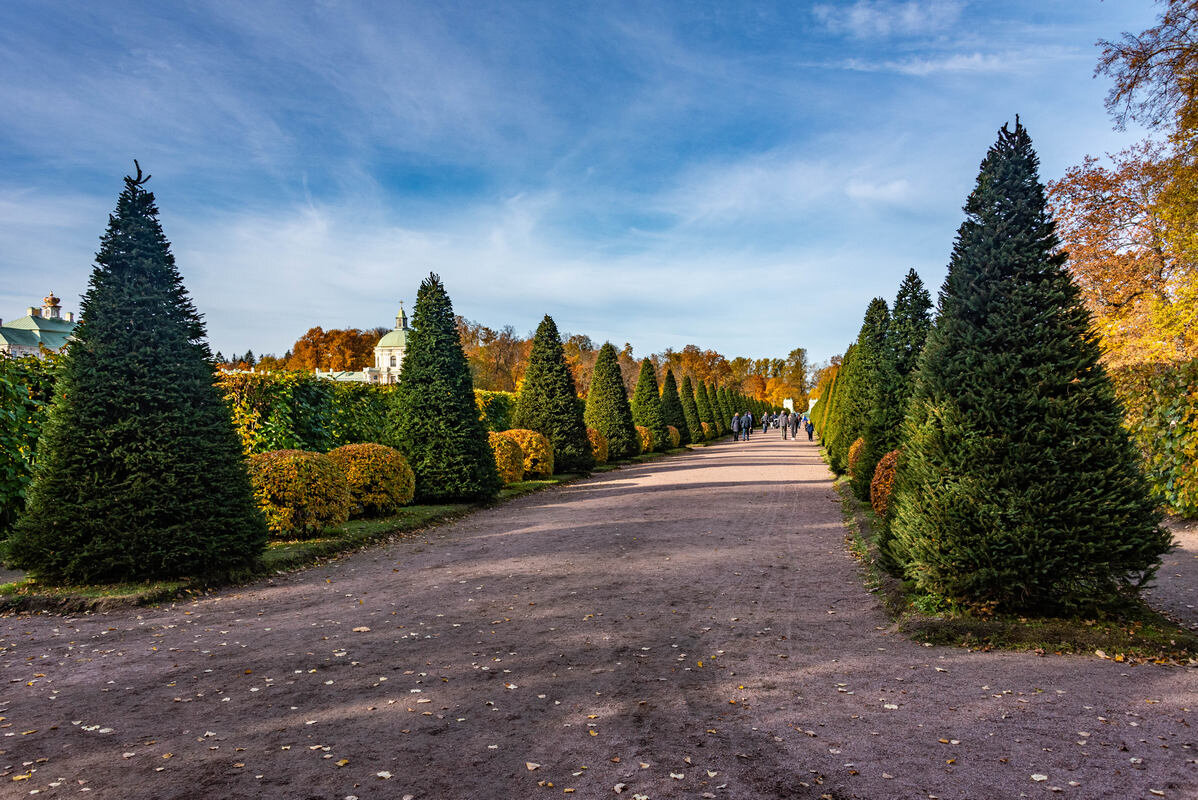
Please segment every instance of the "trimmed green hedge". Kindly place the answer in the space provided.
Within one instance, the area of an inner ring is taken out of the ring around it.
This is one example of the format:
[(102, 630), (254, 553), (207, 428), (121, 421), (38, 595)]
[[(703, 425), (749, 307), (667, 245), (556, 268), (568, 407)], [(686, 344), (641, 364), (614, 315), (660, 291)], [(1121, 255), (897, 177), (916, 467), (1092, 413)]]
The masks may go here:
[(1175, 365), (1148, 364), (1122, 368), (1111, 373), (1117, 394), (1125, 409), (1125, 423), (1140, 453), (1153, 496), (1180, 515), (1198, 517), (1198, 358), (1189, 362)]

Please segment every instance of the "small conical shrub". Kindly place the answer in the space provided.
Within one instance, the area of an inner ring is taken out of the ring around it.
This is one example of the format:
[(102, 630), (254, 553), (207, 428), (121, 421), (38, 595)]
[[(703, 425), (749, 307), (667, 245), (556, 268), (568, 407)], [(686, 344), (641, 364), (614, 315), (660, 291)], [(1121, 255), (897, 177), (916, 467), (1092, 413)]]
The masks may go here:
[(266, 545), (266, 524), (254, 500), (242, 450), (227, 409), (214, 384), (212, 356), (205, 339), (205, 327), (185, 289), (161, 227), (153, 195), (145, 190), (139, 167), (137, 179), (127, 177), (115, 213), (111, 215), (81, 307), (82, 317), (61, 365), (48, 418), (38, 444), (38, 467), (28, 493), (26, 509), (6, 546), (11, 564), (47, 580), (82, 583), (216, 575), (251, 565)]
[(439, 277), (432, 273), (422, 283), (418, 291), (400, 375), (390, 399), (388, 441), (405, 455), (416, 477), (416, 499), (426, 503), (488, 499), (502, 488), (495, 461), (475, 400), (471, 376), (457, 330), (451, 302)]
[(618, 361), (617, 351), (611, 343), (605, 343), (600, 349), (595, 365), (586, 400), (584, 423), (602, 434), (607, 441), (608, 459), (617, 460), (629, 458), (639, 453), (639, 442)]
[(699, 442), (704, 440), (701, 424), (690, 376), (684, 376), (680, 389), (680, 398), (690, 442)]
[(1014, 131), (1005, 126), (984, 160), (954, 244), (947, 277), (940, 294), (940, 312), (919, 363), (915, 391), (907, 417), (892, 514), (897, 556), (919, 589), (970, 606), (1008, 610), (1042, 610), (1097, 605), (1150, 579), (1169, 543), (1121, 420), (1111, 381), (1099, 361), (1100, 347), (1078, 289), (1069, 277), (1038, 175), (1038, 159), (1018, 119)]
[(512, 418), (512, 426), (536, 431), (544, 435), (551, 443), (554, 455), (554, 468), (556, 473), (587, 472), (594, 467), (594, 459), (573, 377), (566, 360), (557, 326), (551, 317), (546, 314), (536, 332), (521, 389)]
[(653, 449), (664, 451), (669, 447), (669, 439), (662, 413), (660, 395), (653, 363), (646, 357), (642, 362), (637, 384), (631, 403), (633, 418), (636, 425), (646, 427), (651, 432)]
[(663, 420), (667, 426), (672, 426), (678, 430), (681, 444), (690, 444), (689, 429), (675, 379), (671, 370), (667, 368), (663, 382), (661, 397), (661, 407)]

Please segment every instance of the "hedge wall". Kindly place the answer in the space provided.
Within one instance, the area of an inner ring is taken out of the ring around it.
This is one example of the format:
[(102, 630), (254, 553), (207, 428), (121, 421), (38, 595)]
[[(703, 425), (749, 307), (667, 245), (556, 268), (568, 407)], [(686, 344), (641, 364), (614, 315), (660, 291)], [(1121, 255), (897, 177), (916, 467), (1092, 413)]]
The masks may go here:
[(1189, 362), (1175, 365), (1149, 364), (1122, 368), (1111, 372), (1119, 398), (1125, 409), (1125, 424), (1140, 452), (1153, 495), (1175, 513), (1198, 518), (1198, 358)]
[(12, 358), (0, 355), (0, 539), (4, 538), (8, 529), (24, 506), (26, 490), (31, 480), (38, 437), (52, 397), (58, 359), (52, 355), (44, 360), (31, 356)]

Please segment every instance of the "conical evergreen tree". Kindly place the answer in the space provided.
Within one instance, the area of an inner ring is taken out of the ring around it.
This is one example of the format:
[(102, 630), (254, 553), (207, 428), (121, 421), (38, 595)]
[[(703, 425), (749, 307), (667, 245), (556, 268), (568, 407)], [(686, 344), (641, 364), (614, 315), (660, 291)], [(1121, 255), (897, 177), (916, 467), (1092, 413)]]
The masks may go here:
[[(887, 394), (896, 388), (892, 383), (888, 384), (889, 366), (892, 361), (887, 352), (890, 315), (885, 299), (875, 297), (868, 306), (857, 344), (859, 364), (858, 377), (855, 389), (858, 393), (855, 412), (858, 417), (854, 432), (865, 440), (865, 447), (850, 472), (851, 487), (859, 499), (868, 499), (871, 481), (876, 463), (886, 451), (878, 452), (873, 460), (870, 445), (870, 424), (876, 415), (884, 414), (887, 407)], [(882, 438), (886, 438), (887, 433), (875, 432)], [(895, 424), (901, 421), (896, 418), (890, 421)], [(877, 423), (883, 424), (880, 415)]]
[(670, 441), (662, 413), (661, 400), (654, 367), (650, 359), (644, 358), (642, 362), (635, 391), (631, 402), (634, 424), (648, 428), (652, 435), (654, 449), (663, 452), (670, 448)]
[(720, 387), (716, 389), (717, 403), (723, 411), (723, 417), (726, 427), (730, 428), (731, 418), (739, 409), (733, 408), (727, 387)]
[[(930, 295), (915, 270), (911, 268), (901, 284), (894, 305), (888, 336), (893, 353), (894, 365), (899, 377), (912, 384), (918, 360), (932, 326), (931, 310), (932, 306)], [(911, 388), (906, 389), (903, 405), (910, 394)]]
[(1038, 160), (1026, 131), (1017, 120), (1013, 131), (1004, 126), (982, 164), (976, 186), (965, 205), (966, 219), (958, 231), (940, 301), (940, 314), (922, 355), (907, 421), (892, 525), (907, 572), (920, 589), (967, 604), (1004, 609), (1035, 610), (1100, 603), (1152, 576), (1169, 542), (1124, 428), (1110, 379), (1099, 361), (1100, 347), (1078, 289), (1069, 277), (1038, 175)]
[(550, 316), (546, 315), (536, 331), (523, 383), (512, 418), (514, 427), (537, 431), (548, 438), (554, 450), (554, 469), (555, 473), (588, 472), (595, 466), (594, 459), (574, 381), (566, 359), (557, 326)]
[(628, 458), (638, 454), (640, 445), (619, 364), (616, 350), (611, 343), (605, 343), (599, 351), (588, 392), (584, 420), (586, 425), (599, 431), (608, 440), (608, 457), (611, 461)]
[(699, 414), (690, 375), (683, 376), (680, 392), (680, 398), (689, 434), (689, 441), (693, 443), (704, 440)]
[(137, 179), (128, 177), (102, 242), (81, 308), (82, 317), (61, 365), (53, 404), (38, 447), (39, 465), (22, 515), (6, 548), (9, 561), (43, 579), (68, 582), (124, 581), (187, 576), (213, 576), (250, 565), (265, 547), (267, 529), (253, 497), (239, 441), (213, 379), (211, 351), (205, 341), (205, 327), (185, 289), (161, 227), (153, 194), (146, 191), (139, 167)]
[(701, 422), (706, 423), (717, 433), (721, 430), (716, 422), (715, 413), (710, 400), (705, 383), (701, 381), (696, 381), (695, 394), (696, 406)]
[(726, 410), (720, 398), (716, 384), (714, 382), (707, 384), (707, 394), (715, 419), (718, 430), (721, 436), (727, 434), (730, 430), (730, 423), (731, 419), (730, 415), (726, 415)]
[(679, 430), (682, 446), (690, 443), (689, 429), (675, 379), (671, 370), (667, 368), (664, 377), (661, 395), (661, 407), (663, 419), (666, 425), (673, 426)]
[(395, 391), (391, 394), (388, 427), (389, 442), (405, 455), (416, 477), (416, 498), (422, 502), (443, 502), (492, 498), (502, 486), (484, 425), (479, 418), (469, 368), (461, 344), (450, 299), (438, 275), (430, 274), (420, 285), (407, 337), (407, 347)]

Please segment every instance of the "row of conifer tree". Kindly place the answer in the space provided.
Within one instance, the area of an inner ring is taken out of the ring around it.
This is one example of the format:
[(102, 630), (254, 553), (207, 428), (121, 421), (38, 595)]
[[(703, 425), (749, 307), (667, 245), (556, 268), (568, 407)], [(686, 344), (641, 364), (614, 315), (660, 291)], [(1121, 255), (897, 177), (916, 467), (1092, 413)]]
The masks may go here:
[[(82, 320), (65, 355), (38, 448), (38, 464), (21, 513), (2, 549), (5, 561), (40, 578), (61, 582), (95, 582), (228, 574), (251, 566), (265, 547), (268, 533), (250, 486), (240, 442), (214, 380), (204, 324), (187, 293), (139, 167), (137, 177), (128, 177), (105, 232), (81, 307)], [(587, 426), (595, 428), (607, 439), (610, 459), (628, 458), (642, 451), (637, 425), (648, 429), (657, 450), (670, 447), (669, 426), (676, 428), (683, 445), (724, 434), (733, 412), (766, 407), (730, 389), (684, 379), (680, 388), (669, 370), (660, 389), (652, 363), (646, 358), (631, 402), (622, 381), (614, 347), (602, 348), (586, 402), (578, 397), (556, 325), (547, 315), (538, 329), (511, 424), (544, 434), (552, 444), (557, 472), (586, 472), (595, 466)], [(502, 485), (478, 409), (448, 294), (438, 276), (430, 275), (419, 288), (402, 372), (391, 398), (385, 442), (404, 453), (415, 475), (417, 502), (484, 500), (495, 496)]]
[(847, 350), (834, 381), (812, 411), (832, 468), (849, 474), (853, 490), (863, 498), (891, 487), (885, 468), (893, 474), (893, 494), (880, 507), (884, 514), (877, 542), (881, 563), (919, 591), (968, 608), (1018, 611), (1092, 608), (1134, 592), (1152, 577), (1170, 542), (1127, 434), (1111, 380), (1100, 362), (1099, 340), (1066, 265), (1038, 173), (1038, 159), (1019, 120), (1012, 131), (1005, 125), (984, 159), (955, 241), (935, 320), (930, 317), (930, 299), (913, 270), (902, 283), (892, 313), (880, 297), (870, 303), (856, 341)]

